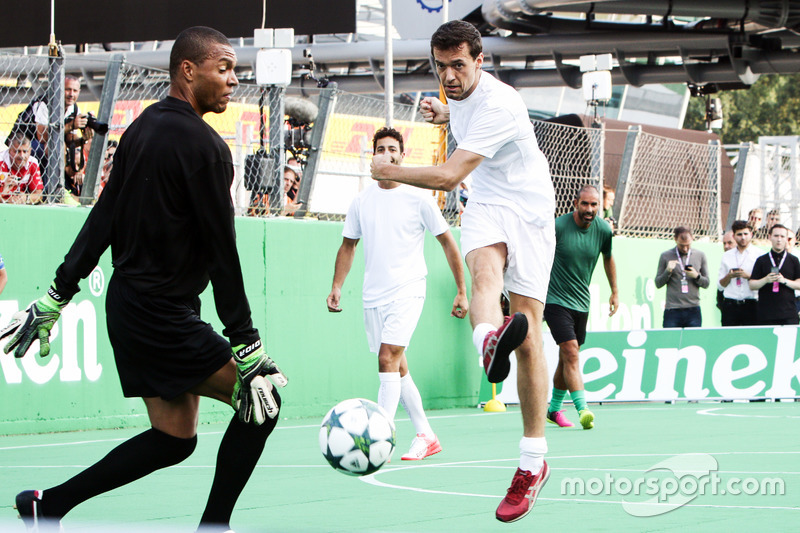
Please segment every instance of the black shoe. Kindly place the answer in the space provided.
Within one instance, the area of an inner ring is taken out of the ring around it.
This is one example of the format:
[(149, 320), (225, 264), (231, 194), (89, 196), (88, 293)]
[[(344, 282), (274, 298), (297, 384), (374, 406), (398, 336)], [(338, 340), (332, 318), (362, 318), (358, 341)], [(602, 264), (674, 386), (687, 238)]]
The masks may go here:
[(17, 494), (15, 501), (15, 506), (28, 531), (47, 533), (51, 532), (56, 533), (60, 531), (60, 519), (45, 517), (42, 500), (43, 491), (39, 490), (27, 490)]

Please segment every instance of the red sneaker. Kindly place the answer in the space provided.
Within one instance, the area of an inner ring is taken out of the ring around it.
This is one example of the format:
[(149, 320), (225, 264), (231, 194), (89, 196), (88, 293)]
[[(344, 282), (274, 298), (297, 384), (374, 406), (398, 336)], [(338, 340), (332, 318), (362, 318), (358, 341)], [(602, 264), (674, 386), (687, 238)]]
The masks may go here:
[(509, 357), (512, 351), (522, 343), (527, 335), (528, 325), (526, 316), (522, 313), (517, 312), (513, 316), (507, 317), (501, 327), (494, 331), (489, 332), (484, 339), (483, 352), (483, 358), (484, 368), (490, 383), (500, 383), (508, 376), (510, 369)]
[(497, 508), (496, 517), (500, 522), (512, 522), (520, 519), (527, 515), (532, 509), (540, 491), (548, 479), (550, 474), (548, 465), (545, 460), (542, 468), (538, 474), (534, 476), (530, 471), (525, 471), (518, 468), (516, 472), (506, 496)]

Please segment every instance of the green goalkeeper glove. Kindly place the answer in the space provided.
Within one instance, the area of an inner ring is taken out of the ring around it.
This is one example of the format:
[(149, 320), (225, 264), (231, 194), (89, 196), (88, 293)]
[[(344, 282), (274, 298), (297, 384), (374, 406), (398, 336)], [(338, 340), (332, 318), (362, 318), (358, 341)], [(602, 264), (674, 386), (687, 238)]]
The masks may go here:
[(35, 339), (39, 339), (40, 343), (40, 357), (46, 357), (50, 354), (49, 334), (53, 326), (60, 316), (61, 312), (69, 301), (58, 293), (54, 286), (50, 286), (46, 295), (30, 305), (26, 310), (15, 313), (12, 317), (11, 323), (0, 331), (0, 341), (10, 335), (14, 335), (4, 348), (4, 352), (8, 355), (13, 349), (15, 357), (20, 358), (24, 356)]
[(285, 387), (288, 381), (274, 361), (267, 356), (260, 339), (248, 345), (239, 345), (232, 347), (233, 356), (237, 366), (237, 379), (232, 398), (232, 405), (237, 410), (240, 420), (246, 423), (252, 422), (258, 425), (263, 424), (267, 417), (275, 418), (279, 411), (279, 407), (272, 393), (272, 388), (264, 377), (269, 377), (274, 385), (280, 387)]

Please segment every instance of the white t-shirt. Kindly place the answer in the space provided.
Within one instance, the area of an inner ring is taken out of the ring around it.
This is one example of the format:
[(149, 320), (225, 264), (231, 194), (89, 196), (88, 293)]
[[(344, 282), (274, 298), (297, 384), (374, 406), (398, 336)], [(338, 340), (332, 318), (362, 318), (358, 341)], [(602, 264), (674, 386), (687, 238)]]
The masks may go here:
[(391, 189), (382, 189), (375, 182), (360, 193), (353, 201), (347, 213), (342, 236), (351, 239), (364, 239), (365, 272), (363, 287), (363, 303), (365, 308), (377, 307), (401, 298), (414, 297), (425, 297), (427, 268), (424, 259), (423, 250), (425, 229), (437, 237), (449, 229), (430, 192), (404, 185)]
[(514, 210), (523, 220), (542, 226), (553, 221), (555, 208), (555, 196), (548, 163), (538, 146), (527, 108), (518, 92), (510, 86), (501, 82), (486, 72), (481, 72), (480, 79), (473, 93), (463, 101), (449, 100), (451, 131), (460, 149), (480, 155), (485, 158), (472, 173), (472, 185), (467, 210), (470, 202), (505, 205)]
[[(33, 107), (34, 119), (36, 123), (45, 126), (49, 125), (49, 111), (45, 102), (36, 102)], [(75, 111), (76, 104), (72, 104), (66, 107), (64, 117), (66, 119), (72, 116)]]
[[(732, 248), (723, 254), (718, 273), (718, 281), (725, 277), (732, 268), (740, 268), (747, 273), (751, 275), (756, 259), (764, 253), (750, 244), (743, 252), (739, 252), (737, 247)], [(748, 279), (740, 278), (732, 278), (727, 286), (723, 290), (723, 294), (725, 298), (737, 300), (750, 299), (757, 299), (758, 295), (758, 291), (750, 290)], [(740, 279), (738, 284), (736, 279)]]

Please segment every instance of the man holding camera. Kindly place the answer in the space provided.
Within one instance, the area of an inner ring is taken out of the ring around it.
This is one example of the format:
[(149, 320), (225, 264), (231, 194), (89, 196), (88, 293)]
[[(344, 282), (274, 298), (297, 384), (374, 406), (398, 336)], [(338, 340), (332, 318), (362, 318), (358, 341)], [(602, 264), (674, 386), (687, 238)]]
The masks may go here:
[(662, 328), (702, 327), (702, 322), (699, 295), (699, 289), (708, 287), (710, 282), (708, 274), (706, 255), (701, 251), (690, 248), (693, 238), (691, 230), (682, 226), (674, 228), (674, 238), (677, 246), (664, 252), (660, 255), (655, 281), (656, 289), (666, 285), (666, 304), (663, 317)]
[(761, 253), (751, 245), (752, 235), (752, 230), (746, 221), (738, 220), (732, 224), (732, 232), (736, 246), (723, 254), (718, 276), (719, 283), (723, 288), (723, 299), (720, 306), (721, 312), (721, 325), (725, 327), (730, 326), (749, 326), (758, 324), (757, 309), (757, 292), (751, 289), (749, 285), (750, 276), (756, 259)]
[(777, 223), (770, 227), (769, 236), (772, 246), (770, 251), (756, 259), (749, 282), (750, 289), (758, 291), (758, 302), (757, 307), (758, 323), (762, 325), (796, 325), (800, 323), (795, 305), (795, 295), (794, 291), (800, 289), (800, 260), (788, 251), (787, 244), (789, 229), (782, 225)]

